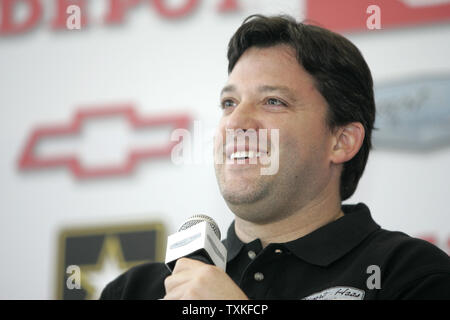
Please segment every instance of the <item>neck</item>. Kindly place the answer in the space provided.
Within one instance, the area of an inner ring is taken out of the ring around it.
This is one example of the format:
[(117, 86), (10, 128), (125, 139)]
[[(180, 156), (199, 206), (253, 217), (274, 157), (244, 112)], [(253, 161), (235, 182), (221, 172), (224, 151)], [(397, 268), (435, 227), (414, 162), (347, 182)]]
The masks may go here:
[(282, 219), (271, 222), (260, 224), (244, 220), (236, 216), (235, 223), (235, 228), (236, 234), (241, 241), (247, 243), (259, 238), (264, 248), (270, 243), (282, 243), (291, 241), (300, 238), (329, 223), (336, 220), (344, 215), (341, 209), (341, 203), (339, 194), (328, 193), (328, 194), (312, 201), (298, 210)]

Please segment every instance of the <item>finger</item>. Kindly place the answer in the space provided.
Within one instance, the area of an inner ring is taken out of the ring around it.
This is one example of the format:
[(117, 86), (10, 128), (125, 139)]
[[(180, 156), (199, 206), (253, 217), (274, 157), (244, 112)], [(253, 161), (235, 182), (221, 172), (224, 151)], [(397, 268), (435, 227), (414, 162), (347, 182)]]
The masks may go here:
[(174, 288), (176, 289), (169, 291), (171, 292), (166, 292), (166, 294), (163, 299), (164, 300), (178, 300), (182, 299), (183, 295), (183, 291), (180, 287), (178, 288)]
[(175, 288), (184, 284), (191, 280), (195, 277), (195, 272), (200, 269), (204, 264), (198, 261), (192, 259), (186, 258), (180, 258), (176, 263), (173, 271), (171, 275), (164, 280), (164, 283), (167, 293)]
[(192, 276), (190, 276), (190, 273), (186, 272), (178, 272), (180, 273), (169, 275), (164, 281), (164, 285), (167, 293), (168, 292), (172, 291), (177, 287), (181, 286), (191, 280)]
[(201, 267), (205, 265), (206, 264), (202, 262), (197, 260), (183, 257), (183, 258), (178, 259), (175, 265), (174, 269), (172, 273), (174, 274), (175, 273), (181, 272), (187, 270), (193, 269)]
[(163, 300), (179, 300), (181, 298), (180, 294), (181, 290), (177, 290), (176, 288), (169, 291), (166, 290), (166, 293), (164, 297), (163, 296)]

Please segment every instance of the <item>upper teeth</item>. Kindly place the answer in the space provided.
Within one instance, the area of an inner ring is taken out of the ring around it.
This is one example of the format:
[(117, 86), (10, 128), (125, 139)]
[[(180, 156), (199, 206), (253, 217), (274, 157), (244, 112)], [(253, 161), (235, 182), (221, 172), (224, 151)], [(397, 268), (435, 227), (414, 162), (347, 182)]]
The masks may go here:
[(261, 153), (260, 152), (250, 151), (237, 151), (239, 152), (235, 152), (230, 155), (230, 159), (248, 158), (260, 157), (261, 155)]

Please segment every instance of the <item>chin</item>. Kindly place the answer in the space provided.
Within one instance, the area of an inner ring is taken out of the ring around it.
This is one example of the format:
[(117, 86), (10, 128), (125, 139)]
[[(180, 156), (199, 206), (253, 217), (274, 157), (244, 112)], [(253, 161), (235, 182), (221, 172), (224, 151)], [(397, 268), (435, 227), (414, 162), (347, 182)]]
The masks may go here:
[(249, 181), (246, 179), (234, 179), (236, 180), (226, 179), (229, 181), (220, 183), (220, 188), (222, 195), (226, 202), (235, 205), (239, 205), (252, 204), (257, 202), (268, 196), (269, 193), (268, 186), (260, 181)]
[(222, 190), (222, 195), (227, 205), (234, 214), (244, 219), (250, 221), (259, 220), (263, 210), (264, 211), (267, 210), (268, 205), (270, 201), (268, 197), (269, 193), (267, 189), (247, 190), (238, 191)]
[(242, 220), (256, 224), (262, 225), (270, 223), (277, 220), (276, 212), (269, 211), (267, 207), (262, 210), (257, 207), (253, 206), (249, 208), (245, 206), (229, 206), (230, 210), (234, 213), (235, 216)]

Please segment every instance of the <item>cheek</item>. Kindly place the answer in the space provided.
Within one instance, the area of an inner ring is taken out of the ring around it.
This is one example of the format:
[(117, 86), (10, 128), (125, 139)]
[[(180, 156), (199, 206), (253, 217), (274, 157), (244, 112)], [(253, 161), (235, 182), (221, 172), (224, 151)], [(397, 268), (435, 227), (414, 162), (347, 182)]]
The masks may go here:
[(225, 148), (226, 138), (225, 133), (223, 129), (222, 123), (219, 123), (218, 127), (214, 133), (213, 142), (213, 151), (212, 149), (214, 160), (214, 164), (216, 168), (224, 163), (226, 159), (225, 158)]
[(280, 130), (280, 157), (285, 160), (287, 165), (296, 163), (313, 162), (321, 163), (325, 156), (328, 143), (327, 136), (322, 127), (304, 126), (300, 123), (299, 126), (291, 129), (293, 130)]
[(305, 157), (307, 147), (304, 143), (298, 136), (284, 135), (284, 136), (280, 134), (280, 159), (281, 165), (292, 166), (296, 166), (296, 163), (302, 162)]
[(223, 120), (221, 119), (214, 133), (213, 141), (214, 149), (215, 151), (218, 147), (222, 147), (225, 143), (225, 132), (224, 127)]

